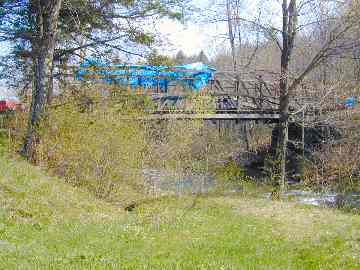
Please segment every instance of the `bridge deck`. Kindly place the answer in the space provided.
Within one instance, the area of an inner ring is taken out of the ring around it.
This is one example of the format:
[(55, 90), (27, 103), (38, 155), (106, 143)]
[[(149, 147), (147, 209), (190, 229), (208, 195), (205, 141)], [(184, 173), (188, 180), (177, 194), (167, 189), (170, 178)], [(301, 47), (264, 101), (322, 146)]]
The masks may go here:
[(159, 113), (151, 114), (146, 116), (140, 117), (140, 120), (249, 120), (247, 121), (256, 120), (265, 120), (278, 121), (280, 117), (279, 113), (275, 112), (253, 112), (245, 111), (247, 112), (225, 113), (188, 113), (184, 112), (166, 113)]

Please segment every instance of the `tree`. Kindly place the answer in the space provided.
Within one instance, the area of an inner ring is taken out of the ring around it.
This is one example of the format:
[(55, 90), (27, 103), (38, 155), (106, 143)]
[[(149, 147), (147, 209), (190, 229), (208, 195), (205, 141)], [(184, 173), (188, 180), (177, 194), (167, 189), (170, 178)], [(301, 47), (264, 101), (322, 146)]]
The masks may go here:
[(201, 50), (201, 51), (197, 57), (197, 61), (201, 62), (205, 64), (209, 64), (210, 62), (208, 58), (203, 50)]
[[(161, 1), (97, 0), (93, 1), (87, 0), (68, 0), (62, 5), (62, 0), (39, 0), (23, 1), (5, 0), (0, 2), (0, 42), (11, 42), (17, 44), (13, 48), (15, 53), (11, 54), (10, 61), (17, 63), (24, 59), (26, 63), (31, 63), (33, 67), (34, 88), (32, 92), (32, 99), (28, 130), (21, 153), (28, 158), (30, 157), (31, 147), (34, 140), (35, 132), (45, 110), (45, 99), (50, 103), (52, 98), (54, 62), (73, 57), (78, 58), (83, 57), (76, 52), (83, 50), (90, 54), (103, 55), (110, 50), (127, 53), (142, 55), (135, 52), (130, 52), (126, 47), (130, 44), (142, 44), (148, 46), (154, 42), (154, 35), (143, 30), (142, 21), (167, 16), (174, 18), (179, 18), (180, 14), (177, 10), (177, 4), (182, 1)], [(25, 65), (20, 65), (24, 74), (27, 70)]]
[[(226, 23), (228, 30), (228, 38), (230, 45), (233, 70), (236, 71), (238, 66), (238, 50), (245, 47), (236, 44), (236, 26), (241, 22), (262, 35), (260, 39), (263, 47), (266, 48), (270, 42), (275, 44), (278, 52), (275, 56), (279, 55), (279, 68), (273, 66), (277, 61), (271, 63), (271, 72), (279, 71), (279, 85), (280, 99), (279, 109), (281, 117), (278, 127), (279, 134), (277, 142), (276, 158), (280, 165), (280, 175), (279, 184), (283, 190), (285, 186), (288, 134), (288, 126), (292, 113), (289, 109), (292, 102), (297, 94), (297, 90), (306, 77), (320, 66), (328, 59), (335, 56), (340, 57), (358, 46), (359, 40), (349, 34), (359, 25), (355, 14), (358, 5), (358, 1), (340, 3), (336, 1), (332, 2), (319, 0), (302, 1), (298, 0), (283, 0), (280, 7), (281, 17), (276, 17), (277, 1), (262, 2), (260, 16), (252, 11), (248, 12), (244, 9), (239, 13), (234, 7), (240, 7), (240, 1), (224, 0), (226, 14), (217, 14), (209, 21)], [(305, 41), (309, 44), (305, 46), (307, 58), (301, 55), (302, 65), (298, 65), (299, 58), (294, 58), (294, 54)], [(325, 27), (327, 31), (322, 31), (322, 38), (316, 44), (311, 36), (315, 27)], [(259, 47), (259, 42), (251, 42), (256, 54)], [(240, 30), (244, 33), (247, 28), (243, 26)], [(323, 8), (316, 8), (320, 3)], [(323, 12), (325, 8), (328, 12)]]
[(175, 62), (178, 64), (185, 64), (187, 59), (183, 51), (181, 50), (179, 51), (178, 51), (175, 57)]
[(29, 9), (35, 23), (35, 32), (31, 40), (33, 51), (32, 53), (34, 66), (34, 88), (30, 112), (28, 128), (25, 140), (21, 152), (22, 155), (29, 158), (32, 145), (34, 140), (36, 129), (39, 124), (40, 120), (43, 115), (46, 100), (46, 96), (51, 86), (51, 76), (53, 68), (53, 61), (56, 38), (58, 26), (59, 13), (61, 6), (62, 0), (52, 0), (48, 1), (44, 0), (40, 0), (36, 1), (31, 1)]
[(231, 50), (232, 64), (232, 68), (234, 72), (237, 72), (237, 62), (236, 51), (235, 38), (234, 29), (233, 18), (232, 14), (231, 1), (230, 0), (226, 0), (226, 12), (228, 28), (228, 37), (230, 45)]
[[(141, 1), (117, 0), (66, 0), (61, 7), (59, 17), (59, 32), (54, 54), (54, 60), (57, 64), (69, 61), (73, 63), (79, 62), (86, 56), (104, 57), (110, 54), (122, 54), (140, 57), (144, 57), (147, 53), (143, 53), (156, 39), (156, 33), (144, 30), (143, 26), (144, 20), (148, 23), (165, 16), (178, 19), (182, 16), (182, 0), (166, 1), (167, 0)], [(13, 66), (13, 62), (32, 61), (32, 52), (31, 39), (34, 32), (34, 23), (29, 15), (29, 1), (0, 0), (0, 40), (14, 44), (12, 53), (0, 62), (5, 66)], [(22, 71), (23, 85), (28, 83), (28, 75), (26, 71), (26, 65), (20, 65), (21, 69), (16, 72)], [(52, 93), (48, 93), (48, 101), (51, 102)], [(19, 82), (19, 76), (13, 80)], [(61, 75), (61, 69), (56, 72)]]
[[(305, 25), (299, 25), (299, 16), (300, 12), (298, 8), (297, 0), (290, 0), (290, 2), (283, 0), (282, 5), (282, 16), (281, 43), (277, 37), (273, 37), (279, 46), (281, 53), (281, 67), (279, 84), (280, 92), (280, 103), (279, 107), (280, 115), (278, 144), (276, 158), (280, 162), (281, 176), (280, 183), (281, 189), (285, 189), (286, 181), (286, 164), (287, 156), (288, 134), (289, 117), (290, 117), (289, 107), (291, 99), (295, 96), (295, 91), (299, 85), (309, 73), (326, 60), (331, 55), (343, 53), (354, 45), (354, 41), (345, 35), (356, 25), (351, 7), (347, 7), (344, 13), (336, 19), (335, 25), (321, 46), (303, 70), (298, 74), (291, 76), (289, 68), (297, 34)], [(292, 77), (291, 82), (289, 77)]]
[(276, 157), (280, 162), (281, 166), (281, 186), (283, 190), (285, 188), (286, 166), (286, 158), (288, 139), (289, 110), (289, 104), (291, 92), (289, 92), (288, 82), (289, 76), (289, 65), (294, 46), (298, 19), (297, 5), (296, 0), (290, 0), (289, 4), (287, 0), (283, 0), (282, 7), (282, 37), (280, 81), (279, 85), (280, 91), (280, 102), (279, 109), (280, 113), (279, 132), (279, 145)]
[(146, 58), (146, 64), (160, 66), (160, 65), (171, 66), (175, 64), (174, 60), (170, 57), (165, 55), (159, 54), (157, 50), (153, 50)]

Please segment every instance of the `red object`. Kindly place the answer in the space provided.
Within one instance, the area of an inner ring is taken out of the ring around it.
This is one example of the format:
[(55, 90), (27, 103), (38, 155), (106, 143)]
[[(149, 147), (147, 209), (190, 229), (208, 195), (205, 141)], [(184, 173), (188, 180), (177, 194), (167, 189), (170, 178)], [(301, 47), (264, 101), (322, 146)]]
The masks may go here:
[(16, 100), (8, 99), (3, 99), (5, 100), (0, 100), (0, 113), (9, 110), (15, 110), (21, 108), (22, 108), (22, 103)]

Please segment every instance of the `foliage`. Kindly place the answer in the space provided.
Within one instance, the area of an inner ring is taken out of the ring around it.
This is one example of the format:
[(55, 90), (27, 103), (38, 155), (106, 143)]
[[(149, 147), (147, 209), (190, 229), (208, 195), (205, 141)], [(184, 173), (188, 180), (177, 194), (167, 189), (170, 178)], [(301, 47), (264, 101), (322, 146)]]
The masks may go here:
[(357, 142), (347, 142), (340, 145), (333, 145), (325, 146), (314, 153), (314, 160), (306, 162), (303, 177), (305, 185), (313, 186), (317, 188), (328, 188), (337, 190), (341, 192), (352, 191), (358, 191), (360, 188), (360, 162), (358, 157), (360, 153), (360, 149)]
[[(123, 184), (131, 184), (136, 187), (142, 160), (146, 145), (141, 123), (134, 120), (122, 120), (121, 115), (128, 104), (122, 101), (111, 104), (103, 102), (93, 104), (92, 108), (86, 111), (70, 103), (50, 111), (49, 117), (41, 129), (41, 141), (37, 148), (37, 158), (38, 162), (63, 177), (69, 182), (77, 186), (86, 186), (95, 192), (100, 197), (108, 197), (112, 191)], [(75, 99), (74, 104), (79, 103)]]
[(252, 181), (251, 177), (247, 176), (244, 171), (235, 161), (232, 160), (225, 165), (226, 166), (221, 166), (217, 169), (215, 169), (215, 173), (216, 173), (218, 179), (225, 182), (235, 182), (240, 183), (244, 181)]
[(267, 153), (264, 160), (264, 169), (266, 173), (267, 177), (267, 181), (269, 185), (273, 186), (275, 191), (279, 188), (279, 185), (281, 177), (281, 168), (280, 170), (281, 165), (281, 161), (277, 159), (272, 155), (274, 154)]
[[(204, 177), (210, 177), (214, 172), (213, 168), (222, 166), (226, 163), (233, 152), (241, 151), (242, 147), (242, 143), (238, 140), (236, 131), (230, 129), (227, 135), (221, 135), (215, 124), (201, 120), (167, 120), (169, 121), (149, 122), (145, 125), (147, 136), (147, 144), (150, 146), (144, 160), (144, 165), (148, 168), (158, 168), (173, 172), (175, 178), (180, 181), (188, 176), (201, 175)], [(207, 97), (199, 95), (190, 95), (186, 101), (182, 110), (195, 113), (212, 112), (208, 110), (213, 101), (212, 97)], [(200, 177), (195, 181), (194, 185), (201, 185), (200, 181), (204, 180)], [(227, 180), (218, 182), (223, 185)]]
[(171, 57), (164, 55), (159, 54), (157, 50), (153, 51), (146, 57), (146, 64), (150, 65), (161, 66), (161, 65), (168, 66), (172, 66), (176, 63), (175, 62)]
[(211, 65), (212, 63), (209, 59), (208, 57), (202, 49), (199, 54), (191, 55), (190, 56), (186, 55), (185, 54), (182, 50), (179, 50), (173, 59), (173, 60), (177, 65), (181, 65), (186, 64), (197, 62), (201, 62), (208, 65)]
[[(183, 1), (179, 0), (165, 1), (161, 0), (151, 1), (132, 1), (114, 0), (110, 1), (104, 0), (91, 1), (87, 0), (67, 0), (62, 3), (59, 16), (59, 30), (54, 58), (55, 63), (66, 64), (71, 58), (73, 63), (75, 59), (81, 61), (84, 56), (94, 54), (106, 57), (111, 57), (121, 55), (127, 55), (145, 56), (141, 51), (144, 51), (157, 40), (156, 33), (148, 31), (142, 26), (146, 23), (165, 17), (173, 19), (180, 19), (184, 15), (180, 11)], [(9, 68), (16, 72), (7, 72), (0, 75), (27, 89), (33, 70), (28, 68), (32, 63), (32, 56), (37, 33), (36, 28), (36, 13), (37, 1), (19, 1), (7, 0), (0, 2), (0, 43), (5, 42), (11, 52), (2, 58), (1, 65), (5, 70)], [(41, 6), (47, 6), (52, 1), (40, 1)], [(89, 48), (96, 48), (95, 53)]]
[[(69, 89), (55, 100), (55, 104), (48, 109), (47, 115), (39, 129), (40, 140), (36, 142), (36, 151), (32, 156), (34, 162), (76, 186), (86, 187), (92, 191), (99, 197), (114, 200), (123, 200), (119, 197), (126, 188), (136, 197), (146, 195), (149, 190), (149, 185), (143, 177), (143, 169), (153, 169), (171, 171), (181, 181), (185, 176), (213, 174), (212, 166), (220, 166), (227, 161), (232, 152), (239, 152), (242, 146), (237, 137), (236, 130), (228, 132), (227, 136), (221, 135), (214, 124), (207, 123), (202, 120), (184, 121), (177, 120), (157, 121), (138, 121), (138, 117), (146, 117), (146, 111), (156, 109), (156, 105), (148, 97), (129, 95), (126, 90), (116, 85), (107, 86), (106, 91), (97, 89), (103, 89), (100, 85), (87, 83), (75, 89)], [(187, 97), (183, 110), (191, 112), (208, 112), (213, 102), (213, 98), (199, 95), (191, 95)], [(18, 113), (11, 127), (13, 142), (12, 148), (17, 150), (17, 145), (21, 143), (26, 125), (26, 113)]]

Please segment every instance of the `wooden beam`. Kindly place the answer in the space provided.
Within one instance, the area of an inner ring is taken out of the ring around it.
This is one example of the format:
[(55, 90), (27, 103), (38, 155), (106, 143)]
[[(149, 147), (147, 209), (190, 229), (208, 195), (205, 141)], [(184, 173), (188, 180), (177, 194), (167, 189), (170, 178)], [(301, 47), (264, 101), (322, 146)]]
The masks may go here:
[(147, 121), (152, 120), (275, 120), (279, 120), (280, 116), (278, 113), (270, 113), (266, 112), (262, 113), (260, 112), (252, 113), (248, 113), (245, 112), (241, 113), (231, 113), (225, 114), (227, 113), (219, 114), (195, 114), (179, 113), (157, 114), (152, 114), (145, 116), (130, 118), (125, 118), (128, 119), (143, 120)]

